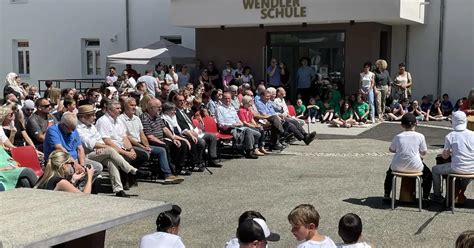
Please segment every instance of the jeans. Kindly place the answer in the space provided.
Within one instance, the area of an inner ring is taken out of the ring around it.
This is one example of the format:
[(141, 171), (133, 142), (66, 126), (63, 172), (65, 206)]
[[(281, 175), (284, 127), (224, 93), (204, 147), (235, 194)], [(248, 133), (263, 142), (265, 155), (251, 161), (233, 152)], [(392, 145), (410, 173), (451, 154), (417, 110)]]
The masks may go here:
[[(424, 164), (422, 177), (423, 197), (424, 199), (428, 199), (431, 189), (433, 179), (432, 174), (429, 168), (425, 165)], [(393, 177), (391, 168), (389, 168), (386, 173), (386, 175), (384, 185), (384, 189), (385, 195), (390, 195), (390, 194), (392, 190), (392, 183)]]
[[(150, 154), (150, 158), (158, 158), (160, 169), (165, 177), (169, 176), (172, 174), (166, 150), (165, 148), (157, 146), (150, 146), (151, 149)], [(134, 147), (134, 149), (149, 153), (147, 151), (140, 147)]]
[(310, 119), (314, 118), (318, 118), (318, 110), (315, 109), (315, 108), (312, 108), (308, 109), (308, 117), (312, 118)]
[(368, 100), (370, 108), (370, 114), (372, 122), (376, 121), (375, 120), (375, 111), (374, 94), (374, 89), (370, 89), (372, 90), (369, 90), (368, 96)]
[[(451, 163), (444, 163), (446, 164), (441, 164), (433, 166), (433, 187), (434, 195), (437, 197), (441, 196), (441, 187), (442, 175), (446, 175), (452, 173), (458, 173), (451, 168)], [(461, 179), (460, 181), (458, 178), (457, 182), (459, 180), (461, 186), (461, 190), (463, 190), (464, 191), (467, 187), (470, 181), (470, 180)]]
[(266, 137), (265, 130), (262, 128), (249, 128), (260, 133), (260, 137), (258, 139), (257, 143), (259, 148), (263, 148), (265, 145), (265, 141)]

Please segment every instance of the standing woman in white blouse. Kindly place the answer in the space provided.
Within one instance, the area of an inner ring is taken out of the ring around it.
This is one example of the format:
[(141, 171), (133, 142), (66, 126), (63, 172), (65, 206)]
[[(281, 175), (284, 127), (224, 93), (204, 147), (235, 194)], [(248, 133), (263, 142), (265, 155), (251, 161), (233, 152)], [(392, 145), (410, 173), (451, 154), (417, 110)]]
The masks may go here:
[(165, 80), (168, 85), (170, 85), (170, 91), (178, 90), (179, 89), (178, 82), (178, 75), (175, 71), (176, 67), (174, 65), (170, 65), (168, 68), (168, 72), (166, 73)]
[(374, 73), (370, 71), (372, 65), (371, 62), (368, 62), (364, 63), (364, 68), (363, 72), (360, 73), (360, 91), (363, 95), (365, 99), (368, 99), (369, 104), (370, 108), (370, 112), (372, 123), (375, 123), (375, 107), (374, 100), (375, 102), (374, 93), (375, 79), (375, 75)]
[(395, 77), (394, 81), (394, 85), (396, 89), (396, 90), (392, 91), (394, 95), (396, 93), (399, 97), (399, 99), (410, 98), (412, 93), (412, 78), (410, 73), (406, 71), (406, 66), (404, 63), (400, 63), (399, 66), (399, 71), (397, 76)]

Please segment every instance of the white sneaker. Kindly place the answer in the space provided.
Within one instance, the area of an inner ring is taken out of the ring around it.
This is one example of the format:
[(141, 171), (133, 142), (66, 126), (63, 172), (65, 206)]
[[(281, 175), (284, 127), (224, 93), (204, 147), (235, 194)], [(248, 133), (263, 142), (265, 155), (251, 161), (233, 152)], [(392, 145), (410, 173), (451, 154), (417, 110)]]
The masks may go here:
[(311, 117), (308, 117), (307, 122), (310, 123), (311, 121)]
[(317, 118), (313, 117), (311, 122), (314, 123), (316, 123), (316, 119)]

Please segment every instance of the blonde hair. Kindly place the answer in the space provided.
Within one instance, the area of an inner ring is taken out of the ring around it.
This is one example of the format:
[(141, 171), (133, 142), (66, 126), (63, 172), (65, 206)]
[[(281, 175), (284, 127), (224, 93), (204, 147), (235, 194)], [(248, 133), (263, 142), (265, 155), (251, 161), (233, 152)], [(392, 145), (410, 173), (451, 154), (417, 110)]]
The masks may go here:
[(293, 209), (289, 214), (288, 217), (288, 221), (293, 225), (308, 225), (312, 223), (315, 224), (316, 228), (319, 226), (320, 215), (314, 207), (313, 205), (309, 204), (301, 204)]
[(147, 112), (147, 111), (149, 107), (149, 101), (154, 98), (152, 96), (148, 94), (144, 94), (142, 99), (140, 101), (139, 105), (142, 110), (142, 112)]
[(48, 96), (49, 96), (51, 104), (57, 105), (58, 104), (59, 104), (61, 97), (61, 90), (57, 88), (52, 88), (48, 90), (49, 92)]
[(375, 63), (377, 67), (379, 64), (381, 65), (383, 70), (386, 70), (388, 66), (387, 62), (385, 60), (381, 59), (377, 60)]
[(64, 168), (63, 165), (71, 159), (71, 157), (68, 153), (58, 150), (54, 150), (49, 156), (45, 169), (44, 173), (42, 177), (37, 183), (35, 186), (35, 188), (46, 185), (50, 179), (54, 177), (55, 176), (64, 178), (65, 174)]
[(10, 111), (13, 111), (12, 106), (10, 103), (9, 105), (5, 105), (0, 107), (0, 123), (3, 123), (8, 115)]

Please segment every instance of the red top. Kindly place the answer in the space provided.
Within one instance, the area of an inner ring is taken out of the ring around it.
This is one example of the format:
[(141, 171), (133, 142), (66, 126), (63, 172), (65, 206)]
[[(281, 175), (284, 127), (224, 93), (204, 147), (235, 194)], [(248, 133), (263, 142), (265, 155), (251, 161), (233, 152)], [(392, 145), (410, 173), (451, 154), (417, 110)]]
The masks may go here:
[(239, 118), (242, 122), (251, 123), (254, 117), (252, 111), (250, 111), (242, 107), (241, 107), (238, 112), (238, 116)]

